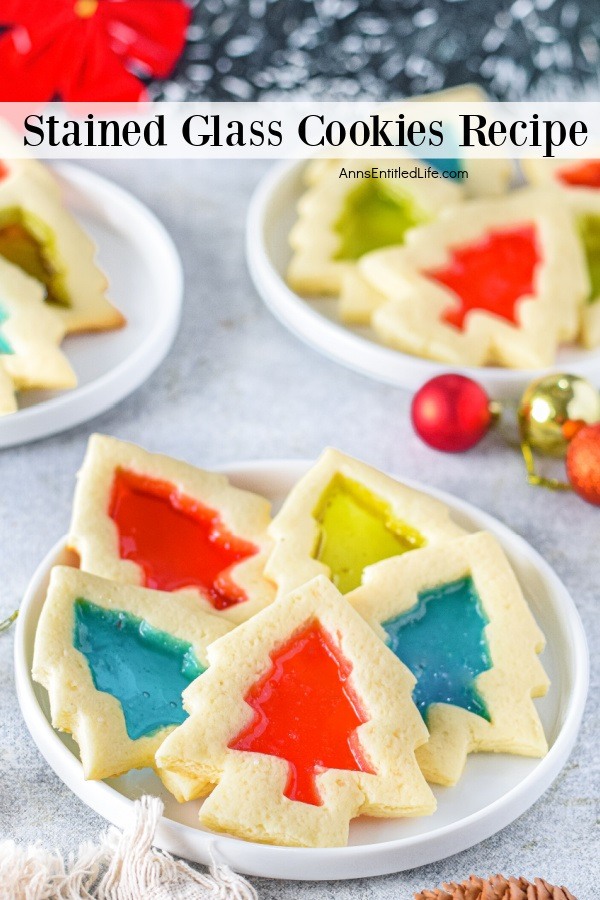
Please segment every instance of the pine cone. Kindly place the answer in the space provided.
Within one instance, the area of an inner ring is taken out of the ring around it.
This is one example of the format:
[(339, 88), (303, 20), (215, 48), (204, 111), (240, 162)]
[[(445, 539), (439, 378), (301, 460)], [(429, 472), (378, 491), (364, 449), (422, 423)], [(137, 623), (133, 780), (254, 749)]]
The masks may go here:
[(488, 879), (482, 879), (472, 875), (468, 880), (460, 884), (452, 883), (445, 883), (441, 889), (426, 890), (414, 895), (416, 900), (577, 900), (565, 887), (555, 887), (540, 879), (530, 882), (523, 878), (506, 878), (500, 875), (492, 876)]

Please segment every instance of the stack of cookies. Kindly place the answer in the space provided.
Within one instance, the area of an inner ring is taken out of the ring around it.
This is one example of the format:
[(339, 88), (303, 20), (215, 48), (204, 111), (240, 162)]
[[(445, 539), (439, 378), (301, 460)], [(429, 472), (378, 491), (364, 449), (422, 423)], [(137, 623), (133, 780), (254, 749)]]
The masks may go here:
[(33, 160), (7, 159), (15, 140), (4, 129), (0, 129), (0, 416), (17, 410), (17, 392), (34, 389), (67, 389), (77, 385), (76, 375), (59, 346), (67, 333), (117, 328), (124, 324), (124, 319), (106, 297), (107, 280), (95, 263), (95, 245), (64, 205), (59, 185), (48, 168)]
[[(561, 344), (578, 342), (589, 349), (600, 344), (600, 161), (527, 160), (522, 172), (529, 185), (512, 190), (514, 169), (507, 160), (435, 159), (431, 160), (317, 160), (305, 168), (306, 189), (298, 204), (298, 217), (289, 237), (292, 253), (287, 275), (289, 286), (306, 298), (336, 297), (339, 319), (349, 326), (370, 327), (376, 339), (400, 351), (452, 365), (540, 368), (552, 365)], [(480, 89), (466, 87), (427, 96), (428, 100), (460, 102), (463, 110), (475, 101), (479, 107), (487, 101)]]
[(98, 434), (91, 438), (76, 490), (69, 542), (80, 567), (55, 567), (36, 634), (33, 677), (48, 690), (53, 726), (76, 738), (86, 779), (101, 779), (150, 765), (179, 801), (205, 798), (198, 811), (202, 825), (252, 841), (303, 847), (344, 846), (351, 818), (362, 815), (394, 818), (435, 814), (436, 802), (430, 785), (454, 785), (461, 778), (469, 753), (494, 752), (543, 757), (548, 747), (533, 699), (546, 693), (549, 682), (538, 657), (545, 643), (502, 548), (488, 532), (467, 533), (453, 521), (444, 504), (336, 450), (328, 449), (294, 487), (273, 519), (267, 499), (230, 485), (226, 477)]

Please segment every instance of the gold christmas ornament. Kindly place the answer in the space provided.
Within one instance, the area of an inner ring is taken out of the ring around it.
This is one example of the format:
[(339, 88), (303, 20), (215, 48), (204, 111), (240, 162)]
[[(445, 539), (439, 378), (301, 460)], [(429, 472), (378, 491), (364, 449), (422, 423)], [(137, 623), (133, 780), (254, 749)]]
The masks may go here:
[(534, 451), (546, 456), (565, 457), (570, 441), (583, 426), (600, 422), (600, 391), (583, 377), (565, 373), (553, 373), (533, 381), (524, 392), (518, 407), (518, 419), (522, 451), (530, 483), (557, 489), (569, 489), (569, 485), (556, 479), (546, 478), (536, 473)]
[(582, 425), (600, 422), (600, 392), (588, 380), (575, 375), (555, 373), (536, 380), (530, 384), (522, 396), (518, 410), (518, 415), (521, 440), (527, 442), (531, 448), (545, 455), (564, 457), (569, 442)]

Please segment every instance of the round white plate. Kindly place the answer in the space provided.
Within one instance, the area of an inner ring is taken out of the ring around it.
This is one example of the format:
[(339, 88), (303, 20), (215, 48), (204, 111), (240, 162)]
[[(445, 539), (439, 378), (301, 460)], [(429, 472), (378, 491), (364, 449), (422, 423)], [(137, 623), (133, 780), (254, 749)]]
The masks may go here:
[[(540, 797), (560, 771), (574, 745), (583, 712), (588, 682), (588, 654), (582, 625), (571, 597), (547, 563), (522, 539), (504, 525), (461, 500), (437, 491), (430, 492), (448, 504), (457, 523), (470, 530), (487, 529), (498, 538), (511, 560), (537, 620), (548, 640), (542, 659), (553, 683), (548, 696), (536, 702), (551, 749), (543, 760), (491, 754), (471, 755), (460, 783), (455, 788), (435, 788), (439, 808), (433, 816), (416, 819), (392, 820), (361, 818), (352, 822), (348, 848), (306, 849), (267, 846), (211, 833), (197, 826), (198, 801), (180, 805), (167, 793), (151, 770), (143, 770), (103, 782), (84, 782), (76, 747), (69, 736), (55, 732), (50, 725), (47, 693), (30, 677), (35, 633), (52, 565), (70, 560), (63, 539), (51, 550), (34, 575), (25, 596), (17, 624), (15, 651), (16, 685), (22, 712), (35, 743), (55, 772), (87, 805), (119, 827), (130, 822), (133, 800), (148, 792), (162, 796), (166, 811), (157, 834), (156, 845), (185, 858), (207, 864), (210, 852), (239, 872), (274, 878), (317, 880), (344, 879), (383, 874), (412, 868), (452, 855), (489, 837), (520, 815)], [(309, 464), (299, 461), (265, 461), (224, 468), (235, 485), (262, 493), (278, 505)]]
[(0, 418), (0, 448), (28, 442), (62, 431), (88, 420), (109, 408), (139, 387), (162, 361), (170, 348), (179, 324), (183, 286), (182, 268), (178, 254), (170, 237), (162, 225), (148, 209), (126, 191), (94, 173), (73, 165), (61, 164), (55, 169), (63, 188), (66, 205), (98, 245), (97, 261), (110, 282), (109, 296), (127, 319), (126, 327), (113, 331), (68, 336), (62, 346), (78, 377), (78, 388), (62, 392), (40, 391), (23, 392), (19, 397), (20, 411)]
[(330, 358), (372, 378), (413, 391), (431, 378), (452, 369), (479, 381), (493, 398), (503, 400), (519, 397), (531, 380), (551, 371), (563, 371), (584, 376), (600, 384), (600, 348), (588, 350), (574, 346), (560, 348), (556, 365), (545, 370), (514, 370), (497, 367), (453, 367), (407, 354), (383, 345), (371, 328), (346, 326), (337, 319), (335, 298), (306, 300), (291, 290), (284, 281), (291, 254), (287, 237), (296, 217), (297, 202), (305, 189), (302, 178), (305, 162), (296, 162), (276, 165), (258, 186), (251, 203), (247, 224), (247, 260), (254, 285), (271, 312), (295, 335)]

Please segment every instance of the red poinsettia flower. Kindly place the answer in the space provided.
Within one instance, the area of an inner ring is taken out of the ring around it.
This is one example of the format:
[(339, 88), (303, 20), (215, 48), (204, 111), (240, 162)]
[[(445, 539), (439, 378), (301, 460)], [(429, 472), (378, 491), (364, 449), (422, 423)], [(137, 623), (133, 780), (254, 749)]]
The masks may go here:
[(57, 98), (72, 102), (123, 102), (145, 99), (145, 89), (140, 77), (164, 78), (171, 72), (184, 47), (190, 9), (183, 0), (0, 0), (0, 26), (7, 29), (0, 35), (0, 101), (45, 101)]

